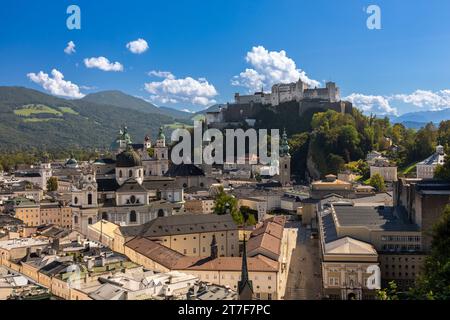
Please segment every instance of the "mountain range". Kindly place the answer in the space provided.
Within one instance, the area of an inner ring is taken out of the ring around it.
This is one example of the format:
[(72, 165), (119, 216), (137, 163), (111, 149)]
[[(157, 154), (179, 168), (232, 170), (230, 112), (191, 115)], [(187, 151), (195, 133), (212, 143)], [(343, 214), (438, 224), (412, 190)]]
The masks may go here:
[(103, 148), (108, 148), (122, 126), (127, 125), (130, 132), (136, 143), (141, 143), (146, 135), (155, 136), (161, 126), (168, 126), (178, 123), (190, 124), (193, 114), (165, 107), (158, 107), (144, 100), (123, 93), (119, 91), (107, 91), (90, 94), (79, 100), (71, 100), (55, 97), (36, 90), (22, 87), (0, 87), (0, 150), (21, 150), (29, 148), (40, 148), (49, 149), (86, 147)]
[(450, 109), (445, 109), (437, 111), (423, 111), (406, 113), (400, 116), (393, 116), (389, 119), (394, 123), (403, 123), (406, 127), (415, 128), (419, 128), (425, 126), (427, 123), (432, 122), (438, 125), (441, 121), (450, 120)]
[[(63, 99), (35, 90), (23, 87), (12, 87), (0, 86), (0, 151), (23, 150), (29, 148), (52, 149), (83, 148), (108, 148), (122, 126), (126, 125), (135, 142), (140, 144), (146, 135), (153, 137), (157, 134), (160, 126), (165, 126), (167, 135), (171, 129), (181, 125), (191, 125), (193, 120), (203, 117), (206, 112), (219, 110), (224, 104), (217, 104), (196, 113), (182, 111), (167, 107), (159, 107), (143, 99), (128, 95), (120, 91), (104, 91), (90, 94), (81, 99), (75, 100)], [(444, 120), (450, 119), (450, 109), (438, 111), (426, 111), (409, 113), (396, 117), (389, 118), (393, 123), (402, 123), (408, 127), (417, 129), (422, 127), (429, 122), (438, 123)]]

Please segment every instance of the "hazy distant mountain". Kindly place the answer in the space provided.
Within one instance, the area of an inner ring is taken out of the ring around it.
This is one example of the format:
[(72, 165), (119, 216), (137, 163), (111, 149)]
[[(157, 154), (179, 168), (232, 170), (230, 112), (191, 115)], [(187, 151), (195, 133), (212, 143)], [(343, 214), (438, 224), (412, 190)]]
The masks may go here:
[(427, 124), (427, 122), (419, 122), (409, 121), (400, 122), (407, 128), (416, 129), (420, 129), (426, 126)]
[(428, 122), (439, 123), (445, 120), (450, 120), (450, 109), (446, 109), (438, 111), (424, 111), (407, 113), (402, 115), (398, 117), (391, 117), (391, 121), (397, 123), (409, 122), (424, 123), (430, 123)]
[(212, 112), (217, 111), (221, 108), (226, 107), (226, 104), (216, 104), (214, 105), (213, 105), (204, 110), (202, 110), (195, 113), (198, 114), (206, 114), (208, 112)]

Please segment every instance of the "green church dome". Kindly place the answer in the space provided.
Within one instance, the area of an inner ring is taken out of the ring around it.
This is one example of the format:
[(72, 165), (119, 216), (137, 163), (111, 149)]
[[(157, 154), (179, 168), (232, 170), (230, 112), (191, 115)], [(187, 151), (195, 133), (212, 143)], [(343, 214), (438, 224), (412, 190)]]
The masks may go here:
[(116, 167), (133, 167), (142, 166), (142, 161), (138, 153), (129, 146), (128, 146), (127, 150), (126, 150), (116, 156)]

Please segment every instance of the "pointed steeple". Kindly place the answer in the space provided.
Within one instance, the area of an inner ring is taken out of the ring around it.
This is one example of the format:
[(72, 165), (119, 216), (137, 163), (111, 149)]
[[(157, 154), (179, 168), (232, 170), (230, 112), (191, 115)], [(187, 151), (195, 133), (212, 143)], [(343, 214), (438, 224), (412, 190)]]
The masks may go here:
[(217, 258), (218, 256), (218, 248), (216, 239), (215, 235), (213, 235), (211, 245), (211, 255), (210, 257), (212, 260)]
[(247, 262), (246, 245), (246, 241), (244, 236), (244, 245), (242, 257), (242, 270), (241, 279), (238, 283), (238, 299), (241, 300), (252, 300), (253, 294), (253, 290), (252, 281), (249, 279)]
[(286, 129), (284, 129), (281, 140), (280, 147), (280, 156), (289, 156), (289, 152), (290, 148), (288, 143), (287, 132), (286, 134)]
[(165, 136), (163, 132), (163, 128), (162, 126), (159, 128), (158, 139), (165, 139)]

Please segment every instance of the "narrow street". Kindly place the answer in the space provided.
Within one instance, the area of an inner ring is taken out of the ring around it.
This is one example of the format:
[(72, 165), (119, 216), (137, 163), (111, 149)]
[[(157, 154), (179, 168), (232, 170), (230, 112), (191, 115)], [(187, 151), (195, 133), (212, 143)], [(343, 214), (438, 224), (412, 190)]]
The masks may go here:
[(287, 300), (316, 300), (321, 298), (322, 285), (321, 280), (321, 273), (319, 249), (319, 244), (317, 239), (310, 239), (311, 232), (301, 225), (300, 222), (290, 222), (290, 227), (297, 227), (298, 229), (297, 246), (292, 255), (285, 298)]

